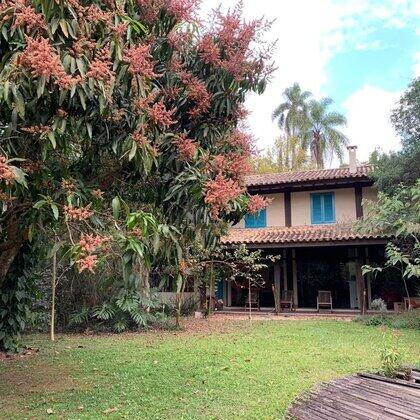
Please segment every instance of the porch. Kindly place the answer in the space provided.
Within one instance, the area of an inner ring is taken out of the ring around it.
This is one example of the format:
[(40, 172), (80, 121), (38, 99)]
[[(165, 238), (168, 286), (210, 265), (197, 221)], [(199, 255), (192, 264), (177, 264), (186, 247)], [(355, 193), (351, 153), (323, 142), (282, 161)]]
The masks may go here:
[[(343, 246), (321, 246), (263, 249), (266, 254), (280, 255), (280, 260), (273, 263), (267, 261), (268, 266), (262, 273), (263, 281), (254, 287), (254, 294), (257, 294), (259, 310), (264, 313), (274, 312), (275, 303), (274, 294), (277, 293), (279, 298), (287, 291), (293, 294), (293, 302), (296, 315), (316, 313), (318, 291), (326, 291), (330, 292), (332, 303), (332, 313), (352, 316), (358, 313), (366, 313), (371, 312), (371, 304), (374, 299), (382, 298), (387, 305), (387, 309), (393, 311), (396, 303), (403, 302), (405, 294), (402, 281), (398, 272), (384, 272), (375, 277), (362, 274), (362, 265), (376, 263), (381, 264), (384, 259), (384, 245)], [(238, 312), (245, 309), (249, 292), (246, 282), (238, 281), (227, 281), (218, 284), (217, 297), (223, 300), (223, 309), (231, 313)]]

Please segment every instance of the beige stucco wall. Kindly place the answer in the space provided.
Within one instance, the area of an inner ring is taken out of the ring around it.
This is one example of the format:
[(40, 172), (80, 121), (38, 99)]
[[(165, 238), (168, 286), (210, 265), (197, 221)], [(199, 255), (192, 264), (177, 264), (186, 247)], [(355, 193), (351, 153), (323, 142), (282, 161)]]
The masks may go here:
[[(284, 203), (284, 194), (269, 194), (264, 196), (272, 199), (271, 203), (267, 208), (267, 227), (276, 226), (285, 226)], [(243, 218), (240, 222), (233, 226), (235, 228), (244, 228), (245, 224)]]
[(363, 200), (377, 201), (377, 189), (373, 187), (363, 187), (362, 190), (362, 196)]
[[(291, 193), (291, 220), (292, 226), (311, 225), (311, 211), (310, 194), (313, 192), (334, 192), (335, 200), (335, 206), (336, 222), (343, 222), (356, 219), (356, 209), (354, 188), (345, 188), (341, 189), (336, 189), (317, 191), (313, 191), (295, 192)], [(267, 227), (285, 226), (284, 201), (284, 194), (270, 194), (265, 196), (272, 198), (272, 202), (267, 208)], [(371, 187), (363, 187), (362, 194), (363, 199), (373, 200), (377, 200), (377, 192), (375, 188)], [(244, 220), (232, 227), (245, 228)]]
[[(335, 200), (335, 209), (336, 221), (339, 222), (351, 220), (356, 218), (355, 198), (354, 189), (352, 188), (344, 188), (342, 189), (315, 191), (314, 192), (334, 192)], [(305, 191), (303, 192), (297, 192), (291, 193), (291, 219), (292, 226), (311, 225), (311, 210), (310, 195), (312, 191)]]
[(285, 226), (285, 221), (284, 200), (284, 194), (271, 194), (266, 196), (273, 200), (267, 208), (267, 227), (281, 226)]

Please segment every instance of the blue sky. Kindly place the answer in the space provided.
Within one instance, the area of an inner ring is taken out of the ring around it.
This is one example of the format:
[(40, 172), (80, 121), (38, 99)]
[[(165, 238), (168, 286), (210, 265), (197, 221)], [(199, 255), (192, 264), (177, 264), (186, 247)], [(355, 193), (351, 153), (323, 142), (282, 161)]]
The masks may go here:
[[(400, 143), (389, 122), (389, 114), (395, 103), (412, 78), (420, 74), (420, 0), (243, 0), (246, 18), (254, 18), (262, 15), (275, 20), (268, 38), (279, 40), (274, 55), (277, 68), (272, 81), (262, 96), (251, 95), (246, 102), (251, 114), (247, 123), (255, 136), (260, 150), (270, 146), (279, 134), (278, 128), (271, 121), (271, 113), (275, 106), (282, 101), (281, 92), (296, 81), (305, 89), (314, 93), (315, 97), (329, 96), (335, 101), (334, 108), (347, 116), (348, 124), (345, 130), (351, 144), (359, 145), (358, 154), (359, 160), (365, 160), (373, 149), (378, 146), (385, 151), (398, 149)], [(202, 4), (203, 15), (220, 4), (220, 0), (204, 0)], [(222, 9), (232, 7), (236, 0), (223, 0)], [(338, 164), (334, 160), (331, 165)]]

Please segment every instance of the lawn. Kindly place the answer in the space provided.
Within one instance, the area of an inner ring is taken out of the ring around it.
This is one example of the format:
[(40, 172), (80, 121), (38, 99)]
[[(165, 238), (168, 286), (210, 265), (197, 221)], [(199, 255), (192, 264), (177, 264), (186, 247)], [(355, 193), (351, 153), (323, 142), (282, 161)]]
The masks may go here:
[[(322, 381), (363, 370), (373, 370), (379, 367), (378, 351), (382, 333), (380, 329), (349, 322), (329, 320), (259, 321), (231, 321), (216, 317), (212, 321), (202, 320), (189, 321), (184, 332), (152, 332), (135, 334), (100, 336), (60, 335), (55, 343), (49, 342), (46, 336), (37, 335), (25, 337), (26, 344), (41, 348), (37, 356), (0, 362), (0, 411), (2, 418), (42, 418), (52, 412), (49, 418), (121, 418), (175, 419), (184, 418), (279, 418), (296, 395)], [(400, 333), (409, 362), (420, 362), (420, 331), (406, 330)]]

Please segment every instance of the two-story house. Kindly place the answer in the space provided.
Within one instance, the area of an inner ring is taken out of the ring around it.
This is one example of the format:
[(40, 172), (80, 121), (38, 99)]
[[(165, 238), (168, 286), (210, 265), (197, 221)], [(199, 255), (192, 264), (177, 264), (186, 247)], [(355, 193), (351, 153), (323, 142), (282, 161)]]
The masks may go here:
[[(288, 290), (293, 292), (294, 305), (301, 310), (315, 308), (318, 291), (330, 291), (334, 309), (369, 309), (372, 299), (381, 297), (392, 307), (393, 302), (402, 300), (403, 293), (401, 279), (372, 278), (362, 275), (362, 266), (375, 260), (379, 262), (384, 258), (385, 237), (359, 234), (351, 226), (355, 219), (363, 217), (363, 199), (375, 200), (377, 196), (372, 180), (367, 176), (372, 169), (370, 165), (356, 166), (356, 146), (349, 148), (349, 166), (344, 168), (315, 170), (274, 174), (252, 175), (247, 178), (247, 187), (250, 194), (256, 193), (272, 198), (271, 202), (267, 208), (254, 215), (248, 215), (238, 224), (232, 227), (222, 241), (229, 246), (244, 244), (253, 249), (262, 249), (265, 253), (281, 255), (280, 261), (270, 264), (264, 275), (264, 286), (258, 289), (260, 306), (265, 307), (274, 307), (273, 284), (278, 294)], [(239, 282), (230, 281), (218, 287), (218, 296), (224, 300), (225, 306), (239, 307), (245, 305), (247, 297), (247, 288)]]

